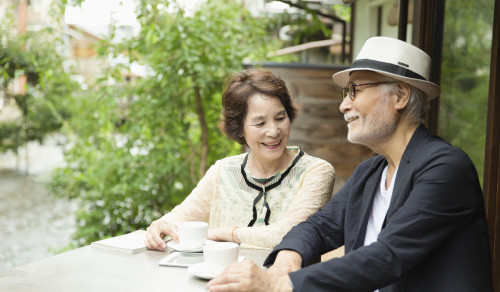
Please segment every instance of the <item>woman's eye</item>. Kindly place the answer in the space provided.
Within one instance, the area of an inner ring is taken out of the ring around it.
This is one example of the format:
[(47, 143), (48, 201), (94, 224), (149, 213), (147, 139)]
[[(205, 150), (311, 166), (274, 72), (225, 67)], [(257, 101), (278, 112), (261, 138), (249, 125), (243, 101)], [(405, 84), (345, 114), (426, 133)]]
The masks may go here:
[(261, 127), (265, 125), (265, 123), (263, 122), (256, 124), (256, 126)]
[(281, 117), (276, 119), (279, 121), (281, 121), (285, 120), (285, 117)]

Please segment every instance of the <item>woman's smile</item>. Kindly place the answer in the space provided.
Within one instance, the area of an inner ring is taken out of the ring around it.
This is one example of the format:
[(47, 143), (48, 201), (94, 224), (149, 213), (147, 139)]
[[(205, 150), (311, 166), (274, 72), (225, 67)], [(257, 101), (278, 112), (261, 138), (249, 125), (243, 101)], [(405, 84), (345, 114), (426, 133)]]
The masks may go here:
[(276, 140), (276, 141), (265, 143), (267, 142), (263, 142), (262, 144), (267, 147), (274, 149), (280, 146), (281, 142), (281, 140)]

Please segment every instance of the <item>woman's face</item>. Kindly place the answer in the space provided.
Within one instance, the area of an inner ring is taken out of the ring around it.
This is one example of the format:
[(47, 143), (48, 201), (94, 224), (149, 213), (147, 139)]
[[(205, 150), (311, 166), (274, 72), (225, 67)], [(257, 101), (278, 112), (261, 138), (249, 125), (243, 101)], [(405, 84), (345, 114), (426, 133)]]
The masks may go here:
[(281, 102), (277, 97), (273, 97), (257, 94), (248, 99), (248, 107), (243, 126), (243, 135), (255, 158), (264, 163), (280, 159), (285, 151), (290, 132), (290, 122), (285, 108)]

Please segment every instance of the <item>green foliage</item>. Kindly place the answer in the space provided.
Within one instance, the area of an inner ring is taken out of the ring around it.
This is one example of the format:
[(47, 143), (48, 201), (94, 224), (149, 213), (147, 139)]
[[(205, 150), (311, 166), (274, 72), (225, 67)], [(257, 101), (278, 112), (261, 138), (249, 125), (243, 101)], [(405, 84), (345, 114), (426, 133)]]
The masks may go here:
[(333, 6), (333, 10), (334, 10), (336, 15), (341, 18), (347, 22), (350, 22), (351, 20), (351, 11), (352, 7), (351, 5), (339, 4), (334, 4)]
[[(13, 19), (13, 6), (10, 11), (5, 11), (4, 20), (0, 26), (0, 77), (0, 90), (4, 98), (8, 99), (15, 104), (21, 114), (18, 118), (6, 121), (0, 121), (0, 152), (11, 150), (17, 153), (17, 149), (27, 142), (36, 140), (42, 142), (45, 136), (60, 129), (63, 123), (70, 115), (67, 109), (67, 102), (78, 87), (77, 83), (72, 81), (63, 66), (63, 59), (56, 49), (62, 42), (56, 37), (58, 33), (49, 27), (36, 32), (28, 32), (24, 34), (16, 34)], [(25, 76), (27, 81), (25, 87), (27, 93), (12, 92), (9, 85), (19, 76)]]
[(291, 29), (290, 33), (293, 37), (292, 45), (296, 45), (313, 41), (322, 40), (330, 38), (332, 32), (330, 28), (326, 26), (317, 14), (313, 11), (305, 10), (304, 13), (298, 14), (289, 14), (287, 11), (278, 17), (283, 25), (290, 25)]
[(440, 110), (440, 134), (451, 143), (463, 149), (472, 159), (482, 181), (484, 169), (484, 152), (487, 109), (489, 73), (491, 50), (491, 41), (493, 18), (493, 2), (486, 0), (473, 1), (469, 0), (449, 0), (446, 4), (446, 13), (443, 46), (442, 79), (442, 92)]
[[(196, 11), (186, 11), (174, 1), (144, 0), (138, 2), (137, 12), (141, 27), (140, 33), (130, 40), (117, 43), (109, 38), (97, 47), (101, 56), (126, 54), (129, 60), (119, 65), (111, 66), (95, 86), (87, 90), (85, 96), (76, 99), (75, 112), (67, 128), (70, 146), (66, 154), (67, 166), (56, 171), (51, 189), (61, 196), (78, 199), (82, 208), (77, 213), (77, 230), (74, 236), (81, 245), (106, 236), (113, 236), (145, 227), (179, 203), (189, 194), (206, 169), (217, 160), (240, 152), (240, 146), (229, 140), (217, 130), (220, 108), (220, 99), (224, 81), (228, 74), (242, 69), (242, 61), (249, 56), (263, 60), (269, 43), (266, 37), (265, 24), (252, 18), (239, 1), (212, 0), (201, 4)], [(132, 63), (143, 65), (148, 73), (144, 76), (127, 80), (124, 74), (134, 74), (130, 69)]]

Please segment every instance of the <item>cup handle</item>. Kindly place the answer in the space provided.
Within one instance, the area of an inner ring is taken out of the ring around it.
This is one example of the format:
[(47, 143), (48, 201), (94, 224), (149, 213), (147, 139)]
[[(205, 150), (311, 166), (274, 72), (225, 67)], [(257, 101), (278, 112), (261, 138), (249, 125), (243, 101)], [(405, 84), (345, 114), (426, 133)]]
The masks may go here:
[(173, 223), (172, 225), (173, 225), (172, 231), (174, 232), (176, 236), (178, 236), (177, 229), (178, 228), (177, 223)]

